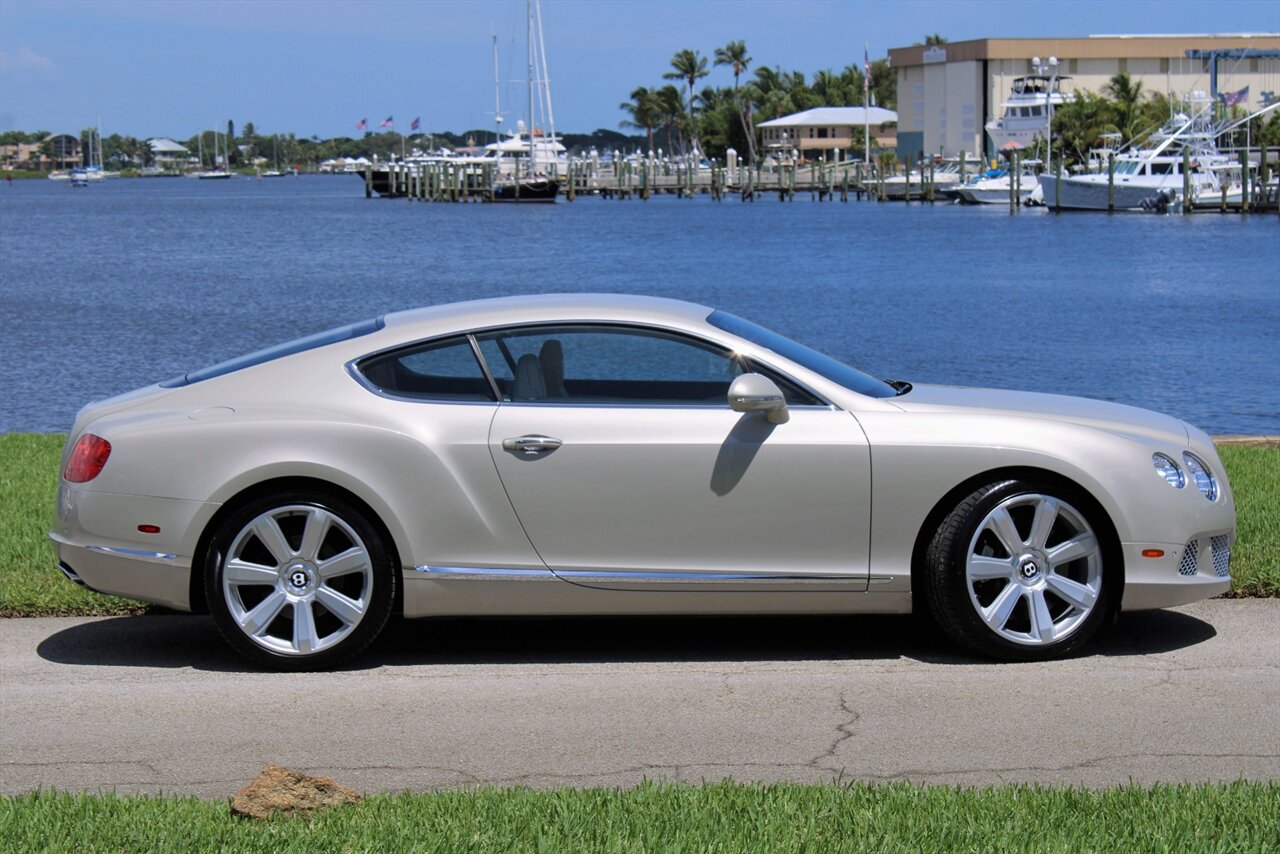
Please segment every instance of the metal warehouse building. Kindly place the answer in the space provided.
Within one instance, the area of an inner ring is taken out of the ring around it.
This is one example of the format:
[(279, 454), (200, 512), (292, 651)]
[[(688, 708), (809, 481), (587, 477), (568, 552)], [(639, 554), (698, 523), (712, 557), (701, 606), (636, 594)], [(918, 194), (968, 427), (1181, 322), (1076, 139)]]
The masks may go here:
[(1177, 99), (1199, 90), (1236, 93), (1248, 86), (1248, 94), (1240, 105), (1254, 110), (1280, 95), (1280, 34), (1237, 34), (1227, 35), (1109, 35), (1080, 38), (1022, 39), (997, 38), (890, 49), (890, 66), (896, 70), (898, 107), (898, 153), (905, 160), (921, 152), (953, 154), (993, 151), (983, 126), (1000, 115), (1015, 78), (1036, 73), (1031, 58), (1058, 58), (1058, 75), (1072, 78), (1062, 83), (1062, 92), (1086, 90), (1099, 93), (1112, 76), (1124, 70), (1147, 91), (1170, 93)]

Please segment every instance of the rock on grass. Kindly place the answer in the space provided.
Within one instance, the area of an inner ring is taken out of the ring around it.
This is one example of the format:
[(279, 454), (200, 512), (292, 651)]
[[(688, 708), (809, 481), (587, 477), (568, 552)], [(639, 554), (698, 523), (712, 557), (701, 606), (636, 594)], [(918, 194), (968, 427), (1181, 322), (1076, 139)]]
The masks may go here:
[(321, 808), (359, 802), (364, 799), (358, 792), (339, 784), (329, 777), (313, 777), (269, 763), (252, 782), (240, 790), (231, 803), (232, 814), (265, 820), (276, 813), (291, 814), (308, 814)]

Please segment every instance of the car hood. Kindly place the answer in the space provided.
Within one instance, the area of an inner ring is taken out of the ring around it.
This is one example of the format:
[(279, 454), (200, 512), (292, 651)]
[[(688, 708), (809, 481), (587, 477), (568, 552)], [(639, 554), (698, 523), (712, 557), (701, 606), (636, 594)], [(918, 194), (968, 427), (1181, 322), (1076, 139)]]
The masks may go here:
[(955, 413), (1016, 416), (1071, 423), (1120, 434), (1135, 435), (1172, 443), (1185, 448), (1190, 440), (1187, 425), (1178, 419), (1142, 408), (1079, 397), (1007, 390), (931, 385), (914, 385), (910, 392), (891, 401), (906, 411), (924, 413)]

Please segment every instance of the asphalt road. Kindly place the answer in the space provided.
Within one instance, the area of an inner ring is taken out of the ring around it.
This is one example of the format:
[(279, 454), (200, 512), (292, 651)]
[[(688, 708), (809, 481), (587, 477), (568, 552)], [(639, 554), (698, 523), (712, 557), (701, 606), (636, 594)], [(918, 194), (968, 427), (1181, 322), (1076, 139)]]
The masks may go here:
[(1013, 781), (1099, 786), (1118, 783), (1280, 778), (1280, 600), (1210, 601), (1174, 610), (1128, 615), (1088, 656), (1051, 664), (999, 665), (955, 655), (938, 634), (910, 618), (539, 620), (458, 620), (402, 624), (351, 669), (325, 674), (284, 675), (253, 672), (226, 649), (205, 617), (0, 620), (0, 791), (13, 794), (38, 787), (230, 796), (270, 761), (366, 790), (419, 790), (473, 784), (628, 786), (643, 780), (897, 780), (981, 786)]

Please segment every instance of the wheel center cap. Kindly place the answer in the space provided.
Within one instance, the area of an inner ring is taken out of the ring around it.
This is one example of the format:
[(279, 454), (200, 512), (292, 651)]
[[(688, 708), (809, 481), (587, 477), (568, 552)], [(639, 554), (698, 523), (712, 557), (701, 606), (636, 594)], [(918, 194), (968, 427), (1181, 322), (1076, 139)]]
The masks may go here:
[(285, 581), (293, 593), (304, 593), (312, 587), (314, 576), (310, 567), (301, 563), (295, 563), (286, 568), (284, 575)]
[(1038, 563), (1034, 559), (1026, 558), (1020, 564), (1019, 569), (1019, 573), (1022, 579), (1027, 580), (1031, 580), (1037, 577), (1041, 571)]

